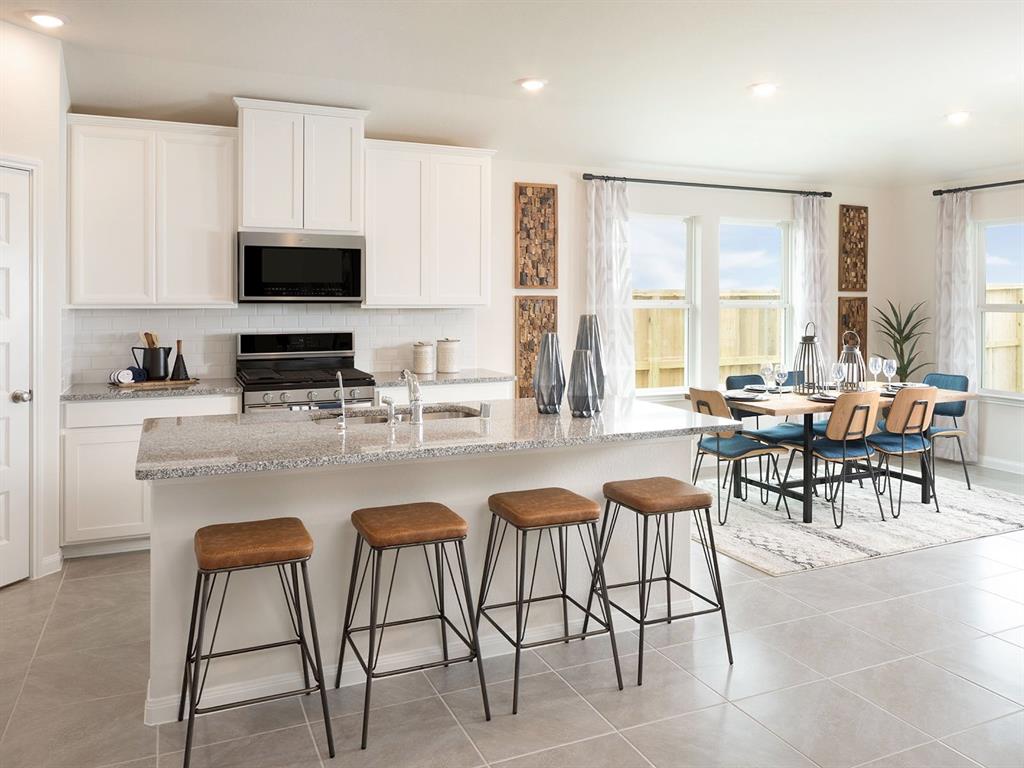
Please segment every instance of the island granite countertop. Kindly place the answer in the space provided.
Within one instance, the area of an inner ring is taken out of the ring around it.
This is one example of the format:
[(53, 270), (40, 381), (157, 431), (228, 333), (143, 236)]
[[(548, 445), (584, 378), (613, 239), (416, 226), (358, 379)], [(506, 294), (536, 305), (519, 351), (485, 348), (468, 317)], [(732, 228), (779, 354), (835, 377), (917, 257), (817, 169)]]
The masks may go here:
[[(515, 381), (515, 375), (487, 369), (475, 368), (471, 368), (452, 373), (416, 374), (421, 385), (470, 384), (510, 382)], [(382, 371), (373, 373), (377, 388), (406, 386), (406, 382), (402, 378), (402, 371)]]
[[(335, 422), (337, 414), (329, 411), (297, 412), (285, 411), (145, 420), (136, 467), (137, 480), (159, 480), (354, 464), (385, 463), (456, 456), (578, 446), (600, 443), (678, 438), (740, 426), (738, 422), (635, 399), (606, 400), (601, 414), (594, 418), (572, 418), (567, 406), (557, 415), (538, 414), (534, 399), (492, 401), (490, 418), (480, 418), (477, 406), (442, 404), (424, 406), (425, 424), (415, 426), (403, 421), (393, 428), (383, 423), (362, 423), (385, 413), (384, 409), (362, 409), (350, 416), (346, 431), (340, 434)], [(443, 414), (457, 417), (435, 418)]]
[(186, 387), (173, 387), (154, 389), (124, 389), (105, 383), (82, 383), (70, 385), (60, 396), (62, 402), (118, 400), (130, 400), (146, 398), (180, 397), (241, 394), (243, 388), (233, 379), (202, 379), (192, 386)]

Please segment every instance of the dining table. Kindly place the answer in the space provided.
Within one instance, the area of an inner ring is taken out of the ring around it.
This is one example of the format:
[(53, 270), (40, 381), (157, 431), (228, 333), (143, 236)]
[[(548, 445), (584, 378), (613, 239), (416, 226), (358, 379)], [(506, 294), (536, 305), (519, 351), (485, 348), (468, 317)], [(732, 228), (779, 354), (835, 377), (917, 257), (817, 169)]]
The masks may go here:
[[(802, 478), (775, 484), (746, 476), (742, 461), (733, 462), (733, 498), (743, 498), (743, 485), (753, 486), (781, 494), (802, 504), (802, 521), (808, 524), (813, 522), (814, 485), (825, 484), (827, 477), (815, 478), (812, 445), (815, 436), (813, 430), (815, 417), (820, 414), (831, 414), (835, 402), (827, 402), (794, 392), (784, 386), (781, 391), (767, 387), (761, 399), (732, 399), (727, 391), (723, 393), (730, 407), (743, 412), (744, 416), (766, 416), (786, 418), (802, 418), (803, 425), (801, 453), (802, 457)], [(920, 485), (922, 504), (931, 501), (929, 476), (931, 471), (926, 453), (920, 455), (920, 475), (894, 471), (890, 473), (892, 477)], [(944, 403), (977, 399), (976, 393), (938, 388), (936, 403)], [(863, 390), (879, 390), (882, 396), (882, 408), (896, 393), (889, 392), (884, 383), (864, 382)], [(869, 469), (858, 462), (856, 471), (847, 474), (847, 481), (870, 479)], [(685, 399), (691, 399), (688, 392)]]

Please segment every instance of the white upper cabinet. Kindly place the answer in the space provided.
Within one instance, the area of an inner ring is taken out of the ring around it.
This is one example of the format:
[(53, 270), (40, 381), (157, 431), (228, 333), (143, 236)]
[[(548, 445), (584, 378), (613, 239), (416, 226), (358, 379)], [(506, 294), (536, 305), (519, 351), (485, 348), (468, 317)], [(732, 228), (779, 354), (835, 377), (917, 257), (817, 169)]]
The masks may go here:
[(69, 118), (69, 202), (70, 302), (78, 306), (222, 306), (234, 303), (236, 180), (236, 129), (230, 128), (71, 114)]
[(324, 232), (363, 233), (363, 175), (364, 111), (251, 99), (237, 98), (241, 140), (241, 185), (240, 216), (242, 229), (291, 229)]
[(470, 306), (490, 303), (491, 151), (400, 142), (370, 140), (366, 142), (366, 306)]

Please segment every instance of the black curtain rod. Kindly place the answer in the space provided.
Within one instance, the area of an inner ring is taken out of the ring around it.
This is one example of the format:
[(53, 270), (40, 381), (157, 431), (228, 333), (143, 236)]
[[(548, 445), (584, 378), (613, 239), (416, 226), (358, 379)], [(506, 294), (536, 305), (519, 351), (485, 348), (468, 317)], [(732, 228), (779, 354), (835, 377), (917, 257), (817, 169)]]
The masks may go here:
[(818, 196), (826, 198), (832, 197), (832, 193), (827, 191), (792, 190), (786, 189), (755, 187), (679, 181), (607, 176), (584, 173), (582, 177), (585, 180), (620, 181), (632, 183), (651, 184), (714, 189), (800, 195), (807, 196)]
[(1024, 184), (1024, 179), (1018, 179), (1009, 181), (984, 184), (956, 188), (932, 190), (933, 196), (940, 196), (945, 194), (984, 189)]

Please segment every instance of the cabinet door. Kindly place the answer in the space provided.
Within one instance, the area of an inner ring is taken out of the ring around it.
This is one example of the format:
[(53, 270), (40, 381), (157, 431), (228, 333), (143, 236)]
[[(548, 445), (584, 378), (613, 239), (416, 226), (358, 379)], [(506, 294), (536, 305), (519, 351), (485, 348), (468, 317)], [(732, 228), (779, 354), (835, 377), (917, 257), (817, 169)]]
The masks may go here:
[(429, 192), (430, 154), (425, 152), (374, 148), (366, 151), (366, 306), (410, 306), (427, 304), (429, 300), (426, 269), (431, 245), (430, 222), (427, 213), (427, 200)]
[(241, 170), (242, 200), (241, 225), (245, 227), (302, 229), (303, 223), (303, 114), (249, 108), (241, 110), (242, 166)]
[(236, 148), (235, 138), (228, 136), (193, 133), (159, 132), (157, 136), (157, 243), (156, 248), (157, 300), (162, 303), (179, 304), (229, 304), (234, 301)]
[(135, 479), (134, 473), (142, 426), (65, 429), (63, 447), (64, 459), (63, 517), (64, 539), (67, 543), (143, 535), (149, 534), (149, 522), (144, 502), (144, 483)]
[(315, 230), (330, 230), (363, 233), (362, 189), (363, 181), (363, 123), (362, 119), (306, 114), (304, 118), (304, 205), (303, 228)]
[(85, 305), (130, 304), (151, 304), (155, 298), (154, 261), (155, 237), (154, 205), (155, 185), (154, 135), (153, 131), (137, 128), (85, 125), (72, 125), (70, 131), (70, 239), (71, 303)]
[(432, 159), (432, 184), (430, 197), (433, 238), (433, 261), (429, 266), (431, 303), (438, 305), (466, 305), (485, 304), (489, 302), (490, 242), (490, 158), (474, 156), (434, 155)]

